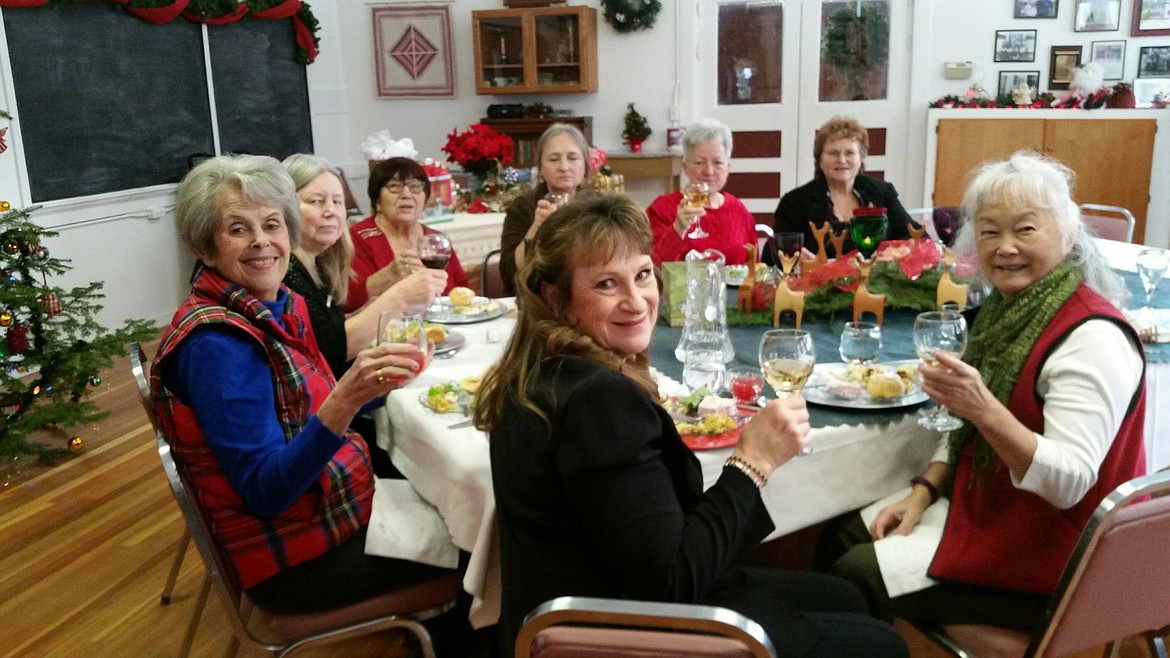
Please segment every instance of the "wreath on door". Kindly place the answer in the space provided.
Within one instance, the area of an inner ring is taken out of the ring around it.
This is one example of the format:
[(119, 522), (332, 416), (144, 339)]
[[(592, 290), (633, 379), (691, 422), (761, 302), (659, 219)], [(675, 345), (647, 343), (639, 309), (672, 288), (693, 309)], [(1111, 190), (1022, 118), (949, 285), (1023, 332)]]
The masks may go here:
[(659, 0), (602, 0), (605, 20), (618, 32), (625, 33), (652, 28), (661, 7)]

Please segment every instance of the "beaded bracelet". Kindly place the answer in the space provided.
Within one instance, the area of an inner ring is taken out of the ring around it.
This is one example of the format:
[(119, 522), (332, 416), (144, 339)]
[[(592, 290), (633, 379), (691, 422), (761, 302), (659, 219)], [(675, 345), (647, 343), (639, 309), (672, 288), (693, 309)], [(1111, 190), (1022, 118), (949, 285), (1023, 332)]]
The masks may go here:
[(940, 497), (940, 492), (936, 485), (922, 475), (918, 475), (911, 478), (912, 487), (915, 484), (924, 486), (928, 491), (930, 498), (930, 504), (937, 502)]
[(731, 456), (725, 462), (725, 466), (730, 466), (739, 470), (749, 477), (756, 484), (757, 488), (763, 488), (768, 480), (761, 471), (744, 460), (735, 456)]

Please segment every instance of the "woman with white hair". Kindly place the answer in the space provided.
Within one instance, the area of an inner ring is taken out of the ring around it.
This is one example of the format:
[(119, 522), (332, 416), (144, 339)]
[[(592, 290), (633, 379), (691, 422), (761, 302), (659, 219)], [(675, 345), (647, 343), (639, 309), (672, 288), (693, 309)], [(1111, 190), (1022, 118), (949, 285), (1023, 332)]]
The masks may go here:
[[(723, 189), (727, 182), (732, 148), (732, 133), (725, 124), (710, 118), (700, 120), (687, 128), (683, 138), (683, 171), (689, 183), (706, 182), (709, 188), (708, 202), (702, 207), (690, 206), (684, 192), (678, 191), (659, 196), (647, 209), (654, 237), (652, 256), (655, 264), (683, 260), (690, 250), (715, 249), (723, 253), (727, 264), (743, 264), (747, 262), (746, 244), (756, 244), (755, 220), (741, 201)], [(696, 226), (701, 226), (702, 232), (695, 231)]]
[(956, 249), (974, 251), (982, 274), (994, 289), (974, 319), (963, 359), (940, 351), (937, 364), (920, 366), (924, 391), (965, 421), (961, 428), (943, 436), (932, 461), (904, 498), (881, 509), (868, 529), (858, 515), (832, 522), (818, 550), (818, 563), (858, 584), (879, 616), (926, 619), (941, 624), (978, 623), (1032, 631), (1043, 625), (1046, 605), (1086, 523), (1101, 500), (1117, 486), (1144, 473), (1144, 357), (1139, 338), (1114, 304), (1122, 301), (1121, 286), (1085, 230), (1071, 192), (1072, 173), (1063, 165), (1033, 153), (1019, 152), (1007, 160), (984, 165), (966, 191), (962, 208), (968, 219), (958, 237)]

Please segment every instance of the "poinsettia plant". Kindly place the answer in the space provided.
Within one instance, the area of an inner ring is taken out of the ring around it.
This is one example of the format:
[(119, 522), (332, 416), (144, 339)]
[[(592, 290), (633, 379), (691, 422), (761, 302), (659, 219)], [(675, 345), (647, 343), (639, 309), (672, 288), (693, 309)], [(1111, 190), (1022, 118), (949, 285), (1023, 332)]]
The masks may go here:
[(498, 174), (502, 166), (513, 163), (514, 146), (510, 137), (483, 124), (477, 122), (461, 133), (454, 131), (447, 136), (447, 143), (441, 150), (448, 155), (447, 161), (458, 164), (467, 172), (484, 181)]

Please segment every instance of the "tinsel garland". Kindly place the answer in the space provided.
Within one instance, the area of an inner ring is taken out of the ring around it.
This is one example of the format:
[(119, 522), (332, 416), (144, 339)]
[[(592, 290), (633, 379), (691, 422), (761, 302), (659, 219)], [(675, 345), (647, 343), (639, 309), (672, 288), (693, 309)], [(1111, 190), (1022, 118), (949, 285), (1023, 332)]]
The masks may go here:
[(661, 7), (659, 0), (602, 0), (605, 20), (618, 32), (626, 33), (652, 28)]

